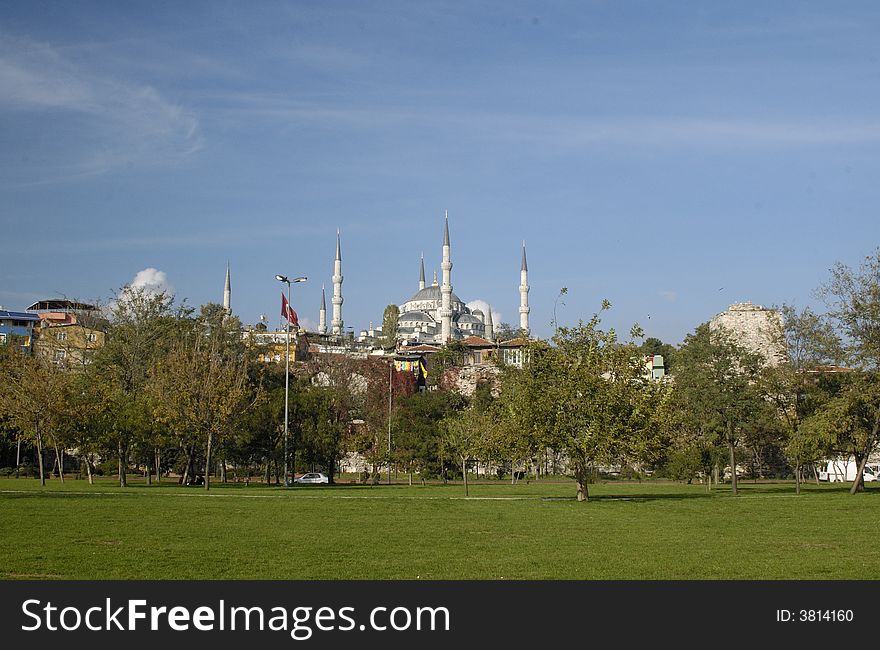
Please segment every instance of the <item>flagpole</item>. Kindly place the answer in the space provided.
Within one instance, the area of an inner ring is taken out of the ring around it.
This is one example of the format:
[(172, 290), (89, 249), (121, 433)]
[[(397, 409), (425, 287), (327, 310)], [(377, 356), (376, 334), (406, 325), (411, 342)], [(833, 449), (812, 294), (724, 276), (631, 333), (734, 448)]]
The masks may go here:
[[(289, 414), (289, 372), (290, 350), (290, 322), (292, 309), (290, 305), (291, 281), (287, 276), (279, 275), (275, 275), (276, 279), (287, 284), (287, 302), (284, 306), (283, 312), (286, 322), (286, 344), (285, 367), (285, 398), (284, 421), (284, 461), (283, 465), (284, 477), (284, 485), (286, 489), (290, 484), (288, 476), (288, 463), (289, 459), (288, 450)], [(305, 277), (298, 277), (291, 282), (303, 282), (308, 279)]]
[(284, 424), (284, 484), (285, 488), (289, 487), (288, 468), (288, 439), (289, 417), (289, 371), (290, 349), (290, 303), (291, 283), (287, 279), (287, 287), (288, 293), (287, 297), (286, 322), (286, 356), (285, 379), (285, 401)]

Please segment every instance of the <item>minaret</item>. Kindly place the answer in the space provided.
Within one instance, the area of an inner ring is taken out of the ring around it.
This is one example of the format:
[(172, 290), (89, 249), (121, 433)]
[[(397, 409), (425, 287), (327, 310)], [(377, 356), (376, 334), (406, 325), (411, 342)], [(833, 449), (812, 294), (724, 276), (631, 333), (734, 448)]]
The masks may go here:
[(341, 257), (340, 232), (337, 228), (336, 255), (334, 265), (334, 273), (332, 277), (333, 287), (333, 299), (332, 297), (333, 310), (331, 326), (333, 335), (343, 335), (342, 306), (343, 302), (342, 291), (342, 285), (343, 281)]
[(433, 273), (433, 279), (432, 286), (438, 286), (437, 275), (436, 269)]
[(325, 289), (323, 284), (322, 287), (322, 295), (320, 308), (319, 313), (319, 325), (318, 330), (320, 334), (326, 334), (327, 329), (326, 324), (326, 312)]
[(520, 317), (520, 329), (527, 338), (529, 334), (529, 322), (528, 315), (530, 311), (528, 304), (528, 295), (529, 291), (528, 278), (528, 269), (526, 255), (525, 242), (523, 241), (521, 268), (521, 279), (519, 288), (520, 296), (520, 305), (519, 309)]
[(441, 320), (441, 344), (447, 344), (451, 336), (451, 324), (452, 320), (451, 299), (452, 290), (451, 279), (451, 271), (453, 266), (450, 256), (450, 244), (448, 228), (448, 209), (445, 213), (444, 231), (442, 251), (442, 261), (441, 265), (442, 273), (441, 296), (441, 307), (438, 314)]
[(230, 268), (228, 260), (227, 263), (227, 269), (226, 274), (224, 291), (223, 298), (223, 305), (227, 315), (231, 315), (231, 289)]
[(424, 256), (422, 253), (420, 264), (419, 286), (419, 290), (425, 289), (426, 285), (425, 279), (424, 260)]
[(485, 338), (491, 341), (494, 337), (494, 327), (492, 315), (492, 309), (490, 304), (486, 313), (485, 328)]

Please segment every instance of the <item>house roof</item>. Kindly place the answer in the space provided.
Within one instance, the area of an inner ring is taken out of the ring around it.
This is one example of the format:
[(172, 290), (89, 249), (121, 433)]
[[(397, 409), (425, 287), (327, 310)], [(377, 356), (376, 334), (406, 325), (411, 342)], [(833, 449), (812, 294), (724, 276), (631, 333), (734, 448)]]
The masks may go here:
[(40, 320), (39, 316), (31, 313), (14, 311), (0, 310), (0, 318), (7, 319), (25, 321), (36, 321)]
[(522, 347), (528, 344), (530, 342), (524, 338), (517, 338), (506, 341), (501, 342), (500, 345), (502, 347)]
[(28, 311), (61, 311), (65, 310), (88, 311), (94, 311), (98, 308), (94, 305), (72, 301), (65, 299), (48, 299), (38, 301), (27, 307)]
[(469, 347), (492, 347), (494, 346), (493, 342), (489, 340), (482, 337), (476, 336), (471, 336), (463, 339), (461, 343)]
[(424, 344), (414, 346), (407, 346), (406, 349), (407, 352), (425, 352), (429, 353), (433, 352), (437, 352), (441, 349), (437, 346), (435, 346)]

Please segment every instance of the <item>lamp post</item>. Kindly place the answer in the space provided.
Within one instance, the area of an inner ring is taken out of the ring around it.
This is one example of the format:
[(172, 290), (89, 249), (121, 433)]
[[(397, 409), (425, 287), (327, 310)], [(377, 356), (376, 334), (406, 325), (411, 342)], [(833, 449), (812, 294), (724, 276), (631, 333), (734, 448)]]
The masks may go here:
[(389, 363), (389, 397), (388, 402), (389, 406), (388, 419), (388, 484), (391, 485), (391, 427), (392, 405), (392, 376), (394, 364), (393, 359)]
[(291, 283), (297, 283), (306, 281), (307, 277), (298, 277), (292, 280), (286, 276), (278, 274), (274, 278), (279, 281), (287, 284), (287, 313), (284, 314), (286, 322), (285, 393), (284, 430), (284, 486), (289, 488), (288, 467), (288, 440), (289, 418), (289, 368), (290, 346), (290, 319), (289, 310), (291, 309), (290, 305)]

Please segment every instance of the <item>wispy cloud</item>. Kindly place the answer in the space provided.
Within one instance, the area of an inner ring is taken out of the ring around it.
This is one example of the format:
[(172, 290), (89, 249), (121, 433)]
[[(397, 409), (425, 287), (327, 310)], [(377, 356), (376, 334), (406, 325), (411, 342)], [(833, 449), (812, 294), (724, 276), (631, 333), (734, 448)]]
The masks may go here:
[(662, 290), (658, 292), (659, 296), (665, 300), (670, 302), (674, 302), (677, 298), (677, 292), (669, 290)]
[[(97, 74), (67, 58), (50, 45), (0, 33), (0, 110), (13, 118), (17, 112), (30, 114), (29, 124), (59, 136), (40, 140), (49, 150), (28, 152), (18, 149), (16, 162), (1, 159), (5, 167), (15, 168), (14, 180), (26, 183), (48, 182), (103, 173), (119, 167), (135, 164), (153, 165), (178, 161), (199, 150), (202, 145), (198, 119), (193, 112), (166, 99), (156, 88)], [(26, 178), (27, 169), (21, 169), (20, 157), (29, 153), (36, 159), (54, 161), (47, 167), (42, 165), (40, 178)], [(40, 114), (41, 119), (33, 120), (34, 113)]]
[(844, 115), (823, 119), (794, 115), (784, 118), (759, 118), (736, 116), (697, 115), (672, 117), (647, 114), (623, 116), (509, 113), (436, 108), (408, 107), (405, 102), (394, 105), (352, 105), (272, 93), (246, 92), (205, 96), (218, 118), (247, 124), (250, 119), (276, 120), (287, 127), (301, 125), (312, 128), (387, 129), (430, 128), (435, 131), (446, 129), (459, 133), (471, 133), (479, 139), (523, 142), (537, 146), (549, 146), (563, 150), (595, 145), (629, 146), (758, 148), (763, 147), (853, 144), (880, 141), (880, 121)]

